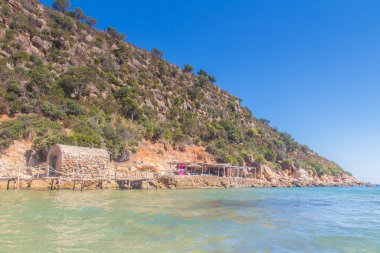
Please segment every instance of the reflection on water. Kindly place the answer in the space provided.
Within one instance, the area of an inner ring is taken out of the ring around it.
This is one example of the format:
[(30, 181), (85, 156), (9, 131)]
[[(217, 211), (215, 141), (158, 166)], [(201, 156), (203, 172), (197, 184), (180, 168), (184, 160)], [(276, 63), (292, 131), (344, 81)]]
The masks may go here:
[(83, 192), (63, 191), (1, 191), (0, 196), (0, 252), (153, 252), (335, 252), (379, 252), (380, 246), (380, 188), (329, 188), (273, 189), (265, 189), (192, 190), (132, 191), (87, 191)]

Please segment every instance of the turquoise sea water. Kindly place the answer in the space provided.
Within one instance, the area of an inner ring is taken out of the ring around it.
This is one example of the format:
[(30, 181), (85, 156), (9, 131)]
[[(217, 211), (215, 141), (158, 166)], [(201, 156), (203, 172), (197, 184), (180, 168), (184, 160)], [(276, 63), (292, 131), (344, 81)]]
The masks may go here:
[(371, 188), (301, 188), (281, 189), (277, 188), (259, 189), (173, 190), (129, 191), (87, 191), (83, 192), (61, 191), (0, 191), (0, 252), (380, 252), (380, 187)]

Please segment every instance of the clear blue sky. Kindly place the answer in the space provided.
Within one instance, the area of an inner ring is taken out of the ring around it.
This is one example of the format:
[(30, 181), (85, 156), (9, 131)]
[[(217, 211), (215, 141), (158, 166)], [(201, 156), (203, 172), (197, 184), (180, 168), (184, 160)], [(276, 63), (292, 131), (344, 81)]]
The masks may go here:
[[(97, 19), (99, 30), (111, 26), (128, 36), (127, 41), (146, 49), (156, 47), (164, 51), (164, 59), (181, 66), (188, 63), (197, 68), (202, 68), (217, 77), (219, 86), (242, 98), (245, 105), (251, 108), (255, 116), (269, 119), (279, 129), (290, 133), (300, 142), (309, 146), (322, 155), (335, 161), (361, 179), (380, 184), (380, 4), (378, 0), (236, 0), (171, 0), (159, 1), (147, 0), (131, 1), (127, 0), (89, 1), (72, 0), (72, 5), (81, 7), (87, 14)], [(42, 0), (43, 3), (51, 4), (53, 0)]]

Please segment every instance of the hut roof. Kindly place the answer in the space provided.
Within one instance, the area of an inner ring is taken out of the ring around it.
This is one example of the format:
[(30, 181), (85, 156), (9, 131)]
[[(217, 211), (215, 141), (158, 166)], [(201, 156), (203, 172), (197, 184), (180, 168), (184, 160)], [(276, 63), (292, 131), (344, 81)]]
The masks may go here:
[(196, 163), (192, 163), (192, 164), (187, 165), (187, 167), (194, 168), (202, 168), (202, 166), (201, 165)]
[(98, 156), (102, 156), (109, 157), (109, 154), (107, 150), (95, 148), (82, 147), (78, 146), (74, 146), (58, 144), (56, 146), (60, 149), (62, 153), (69, 154), (82, 155), (88, 157)]

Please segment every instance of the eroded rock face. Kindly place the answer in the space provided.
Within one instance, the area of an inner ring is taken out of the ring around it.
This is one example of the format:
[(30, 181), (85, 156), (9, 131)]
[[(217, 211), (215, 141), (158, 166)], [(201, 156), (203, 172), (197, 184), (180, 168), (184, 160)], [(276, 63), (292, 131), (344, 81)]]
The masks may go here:
[(262, 179), (264, 179), (268, 181), (278, 180), (280, 176), (272, 170), (272, 169), (265, 165), (263, 165), (263, 167), (262, 165), (260, 169), (261, 171)]
[(291, 175), (294, 177), (294, 178), (302, 180), (310, 180), (310, 177), (307, 171), (303, 169), (301, 169), (296, 171)]
[(47, 51), (51, 49), (52, 45), (50, 42), (43, 40), (39, 37), (37, 36), (33, 36), (32, 40), (31, 40), (33, 45), (38, 48), (45, 52), (46, 53)]
[(22, 5), (17, 1), (15, 0), (6, 0), (7, 3), (8, 1), (8, 3), (12, 8), (13, 9), (16, 11), (22, 11), (23, 9)]

